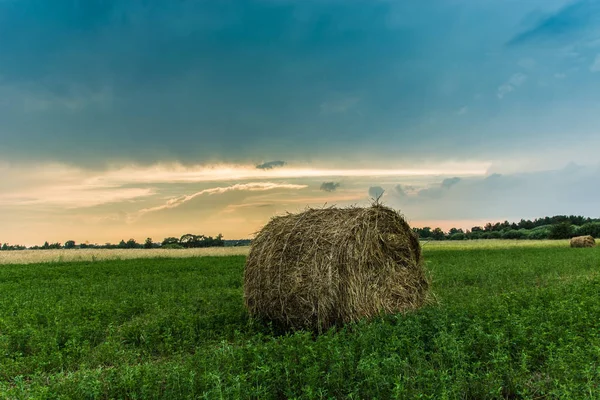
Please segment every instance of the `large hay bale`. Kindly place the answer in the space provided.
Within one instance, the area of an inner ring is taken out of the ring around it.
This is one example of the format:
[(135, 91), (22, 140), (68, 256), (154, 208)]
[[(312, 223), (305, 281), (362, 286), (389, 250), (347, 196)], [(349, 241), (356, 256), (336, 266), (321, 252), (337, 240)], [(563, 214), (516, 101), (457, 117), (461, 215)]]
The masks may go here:
[(339, 208), (309, 209), (301, 213), (275, 217), (261, 230), (253, 241), (245, 267), (244, 284), (244, 300), (250, 315), (273, 321), (289, 328), (306, 328), (321, 331), (330, 327), (367, 317), (375, 316), (381, 312), (392, 313), (407, 311), (422, 306), (426, 299), (429, 284), (422, 266), (421, 250), (418, 238), (401, 215), (395, 211), (378, 203), (368, 208)]
[(595, 241), (593, 237), (589, 235), (587, 236), (583, 236), (573, 237), (570, 242), (570, 247), (575, 248), (579, 248), (594, 247), (595, 245)]

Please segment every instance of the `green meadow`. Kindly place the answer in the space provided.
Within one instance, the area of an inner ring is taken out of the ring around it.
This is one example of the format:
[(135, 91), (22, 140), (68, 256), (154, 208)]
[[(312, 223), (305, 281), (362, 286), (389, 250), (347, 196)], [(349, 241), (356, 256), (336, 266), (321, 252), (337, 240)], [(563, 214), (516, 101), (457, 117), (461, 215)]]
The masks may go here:
[(571, 249), (566, 242), (539, 242), (524, 247), (501, 241), (488, 246), (465, 243), (459, 245), (424, 243), (423, 250), (436, 302), (406, 315), (389, 315), (331, 330), (319, 336), (304, 331), (282, 332), (262, 322), (249, 319), (243, 305), (242, 292), (244, 256), (112, 260), (0, 265), (0, 399), (335, 399), (600, 399), (600, 248)]

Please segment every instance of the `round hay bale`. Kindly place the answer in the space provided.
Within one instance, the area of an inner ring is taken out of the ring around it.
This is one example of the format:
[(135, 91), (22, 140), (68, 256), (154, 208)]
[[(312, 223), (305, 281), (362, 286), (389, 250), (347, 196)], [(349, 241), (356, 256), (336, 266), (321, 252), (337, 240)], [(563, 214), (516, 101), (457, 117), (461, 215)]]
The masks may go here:
[(426, 300), (429, 283), (422, 265), (420, 244), (417, 236), (399, 213), (378, 203), (370, 207), (310, 209), (298, 214), (290, 214), (272, 218), (254, 239), (245, 265), (244, 284), (244, 301), (250, 315), (273, 321), (288, 328), (304, 328), (321, 331), (330, 327), (383, 313), (402, 312), (420, 307)]
[(581, 248), (594, 247), (595, 245), (595, 241), (593, 237), (589, 235), (587, 236), (583, 236), (573, 237), (570, 242), (570, 247), (575, 248)]

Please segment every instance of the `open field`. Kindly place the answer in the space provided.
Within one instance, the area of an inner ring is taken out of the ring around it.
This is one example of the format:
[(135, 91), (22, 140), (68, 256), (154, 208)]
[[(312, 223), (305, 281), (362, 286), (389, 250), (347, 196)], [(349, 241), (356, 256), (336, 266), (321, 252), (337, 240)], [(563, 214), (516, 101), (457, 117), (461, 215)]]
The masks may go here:
[[(184, 258), (204, 256), (216, 256), (247, 255), (249, 251), (249, 246), (233, 247), (192, 248), (188, 249), (96, 249), (42, 250), (0, 251), (0, 264), (25, 264), (49, 262), (90, 261), (138, 259), (139, 258)], [(515, 240), (488, 239), (484, 240), (454, 241), (423, 241), (422, 245), (426, 248), (461, 249), (474, 248), (501, 248), (524, 247), (569, 247), (569, 240)]]
[(186, 258), (204, 256), (220, 256), (247, 255), (249, 250), (249, 246), (241, 246), (239, 247), (220, 247), (200, 248), (178, 249), (103, 249), (33, 250), (5, 251), (0, 251), (0, 264), (25, 264), (51, 262), (90, 261), (113, 260), (123, 260), (145, 258)]
[(478, 243), (432, 243), (424, 245), (424, 254), (438, 302), (411, 314), (384, 316), (370, 322), (365, 321), (316, 337), (306, 332), (280, 332), (260, 322), (249, 320), (243, 306), (241, 285), (245, 256), (132, 259), (61, 262), (3, 266), (0, 270), (0, 398), (20, 399), (199, 398), (244, 398), (267, 399), (296, 398), (399, 398), (452, 399), (549, 398), (600, 399), (600, 248), (571, 250), (565, 242), (548, 242), (535, 246), (525, 241), (511, 247), (486, 241), (485, 245)]

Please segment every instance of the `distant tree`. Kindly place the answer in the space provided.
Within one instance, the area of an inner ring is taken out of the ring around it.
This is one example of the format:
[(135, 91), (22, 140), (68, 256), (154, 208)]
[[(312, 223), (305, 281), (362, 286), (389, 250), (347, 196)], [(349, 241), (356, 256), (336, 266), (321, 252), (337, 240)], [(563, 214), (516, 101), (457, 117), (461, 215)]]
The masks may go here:
[(181, 249), (185, 248), (178, 243), (167, 243), (169, 244), (161, 245), (162, 250), (163, 249)]
[(521, 219), (518, 225), (520, 229), (521, 228), (528, 229), (533, 229), (535, 226), (533, 222), (529, 220), (527, 220)]
[(567, 239), (572, 237), (573, 230), (570, 221), (563, 220), (563, 222), (557, 223), (553, 225), (550, 229), (549, 236), (550, 239)]
[(457, 233), (464, 233), (463, 229), (457, 228), (459, 229), (452, 227), (454, 228), (451, 228), (448, 232), (449, 235), (453, 235)]
[(164, 246), (172, 244), (179, 244), (179, 239), (175, 237), (166, 237), (162, 242), (162, 246)]
[(149, 249), (153, 248), (153, 244), (152, 239), (148, 237), (145, 242), (144, 244), (144, 248)]
[(137, 248), (139, 247), (138, 243), (132, 238), (130, 238), (126, 243), (126, 248), (130, 249)]
[(50, 247), (48, 240), (47, 242), (46, 240), (41, 248), (42, 249), (49, 249)]
[(75, 248), (76, 244), (74, 240), (69, 240), (64, 243), (64, 248), (66, 249), (70, 249)]
[(498, 239), (502, 238), (502, 233), (499, 231), (492, 231), (491, 233), (490, 231), (487, 238), (490, 239)]
[(524, 233), (518, 230), (517, 230), (510, 229), (503, 232), (501, 237), (504, 239), (521, 239), (525, 238), (525, 237)]
[(443, 240), (445, 237), (445, 235), (441, 228), (437, 227), (432, 231), (431, 236), (434, 240)]
[(466, 238), (466, 237), (465, 233), (459, 232), (457, 232), (449, 236), (449, 239), (452, 240), (465, 240)]
[(179, 241), (179, 244), (186, 248), (197, 247), (196, 244), (198, 240), (197, 236), (192, 234), (186, 234), (182, 235)]
[(431, 238), (431, 228), (429, 227), (424, 227), (422, 228), (417, 228), (417, 233), (419, 236), (419, 237), (424, 239)]
[(590, 235), (596, 238), (600, 238), (600, 222), (590, 222), (584, 224), (577, 229), (576, 232), (577, 235)]
[(529, 239), (536, 240), (548, 239), (549, 237), (549, 229), (536, 229), (538, 228), (530, 230), (528, 237)]
[(123, 240), (121, 240), (118, 245), (118, 248), (123, 248), (121, 249), (127, 248), (127, 243)]

